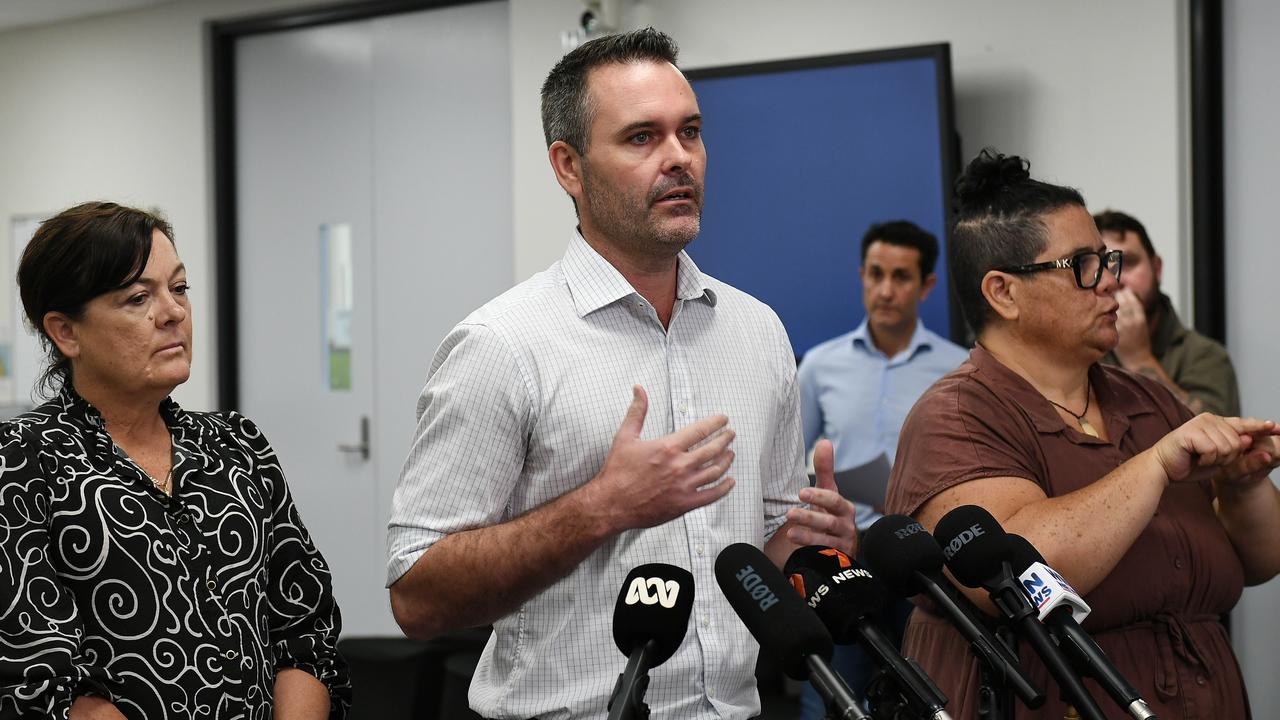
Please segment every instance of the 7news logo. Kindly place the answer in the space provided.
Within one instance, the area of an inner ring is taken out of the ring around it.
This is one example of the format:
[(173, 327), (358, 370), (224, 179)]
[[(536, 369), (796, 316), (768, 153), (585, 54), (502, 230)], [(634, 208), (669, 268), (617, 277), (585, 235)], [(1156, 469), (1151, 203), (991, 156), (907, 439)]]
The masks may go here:
[(650, 578), (636, 577), (631, 581), (625, 601), (626, 605), (634, 605), (640, 603), (647, 605), (659, 604), (664, 608), (670, 609), (675, 606), (681, 585), (676, 580), (665, 580), (661, 578)]

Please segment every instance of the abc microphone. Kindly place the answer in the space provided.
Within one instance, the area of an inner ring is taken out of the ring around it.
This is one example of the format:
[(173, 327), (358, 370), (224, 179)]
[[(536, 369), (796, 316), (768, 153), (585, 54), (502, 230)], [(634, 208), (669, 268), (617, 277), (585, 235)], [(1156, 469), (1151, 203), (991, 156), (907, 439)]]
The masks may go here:
[(969, 587), (986, 589), (994, 605), (1004, 618), (1031, 646), (1059, 684), (1067, 701), (1084, 717), (1090, 720), (1106, 720), (1104, 715), (1046, 629), (1039, 621), (1037, 614), (1011, 570), (1009, 543), (1005, 531), (988, 511), (978, 506), (968, 505), (955, 508), (940, 519), (935, 530), (936, 536), (942, 547), (947, 566), (958, 581)]
[[(914, 519), (904, 515), (886, 515), (876, 522), (864, 533), (861, 545), (863, 558), (868, 567), (889, 590), (904, 597), (924, 594), (964, 637), (993, 685), (1000, 689), (1011, 689), (1028, 708), (1035, 709), (1043, 705), (1046, 698), (1043, 690), (1034, 685), (1021, 669), (1018, 657), (982, 623), (979, 612), (966, 597), (952, 586), (943, 573), (944, 555), (936, 540)], [(1011, 699), (1002, 702), (1011, 705)], [(1001, 702), (997, 697), (991, 702)]]
[(1156, 716), (1134, 687), (1127, 681), (1093, 639), (1080, 625), (1089, 612), (1089, 607), (1064, 578), (1044, 563), (1044, 559), (1032, 544), (1020, 535), (1008, 534), (1011, 565), (1033, 605), (1037, 606), (1040, 620), (1045, 624), (1081, 674), (1093, 677), (1119, 706), (1137, 720), (1154, 720)]
[(624, 672), (619, 677), (608, 704), (609, 720), (641, 720), (649, 717), (649, 709), (642, 700), (649, 682), (648, 671), (667, 661), (680, 646), (685, 635), (694, 600), (694, 580), (691, 573), (679, 567), (661, 563), (639, 565), (629, 573), (618, 597), (613, 618), (613, 635), (618, 648), (628, 659)]
[(948, 699), (913, 660), (904, 658), (871, 616), (882, 610), (886, 599), (884, 589), (872, 574), (853, 559), (836, 549), (817, 546), (806, 546), (793, 551), (784, 568), (794, 587), (814, 610), (839, 644), (855, 642), (862, 646), (878, 667), (891, 678), (901, 700), (912, 716), (938, 720), (951, 720), (944, 708)]
[(866, 720), (867, 716), (850, 690), (829, 665), (833, 647), (831, 636), (818, 618), (797, 595), (768, 557), (756, 547), (743, 543), (735, 543), (725, 548), (718, 556), (715, 565), (716, 578), (727, 600), (763, 649), (779, 658), (783, 670), (788, 676), (798, 680), (809, 679), (824, 699), (831, 717), (837, 720)]

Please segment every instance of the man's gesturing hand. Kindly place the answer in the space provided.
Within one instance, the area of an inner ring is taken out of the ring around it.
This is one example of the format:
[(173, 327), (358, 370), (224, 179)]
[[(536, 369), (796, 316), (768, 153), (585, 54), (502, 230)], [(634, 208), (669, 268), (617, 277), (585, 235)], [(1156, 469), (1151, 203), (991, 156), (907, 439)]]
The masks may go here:
[(834, 478), (833, 446), (829, 440), (823, 439), (818, 442), (814, 451), (815, 486), (801, 489), (799, 494), (800, 500), (810, 504), (809, 508), (792, 508), (787, 515), (787, 539), (799, 546), (818, 545), (836, 548), (850, 555), (857, 555), (857, 532), (855, 522), (855, 509), (852, 503), (839, 494)]
[(723, 414), (702, 419), (669, 435), (646, 441), (640, 438), (648, 408), (647, 394), (639, 385), (633, 387), (633, 400), (614, 438), (613, 444), (601, 470), (587, 486), (594, 508), (607, 515), (614, 531), (656, 526), (696, 508), (711, 504), (726, 495), (734, 485), (734, 480), (726, 475), (735, 455), (729, 447), (735, 436)]

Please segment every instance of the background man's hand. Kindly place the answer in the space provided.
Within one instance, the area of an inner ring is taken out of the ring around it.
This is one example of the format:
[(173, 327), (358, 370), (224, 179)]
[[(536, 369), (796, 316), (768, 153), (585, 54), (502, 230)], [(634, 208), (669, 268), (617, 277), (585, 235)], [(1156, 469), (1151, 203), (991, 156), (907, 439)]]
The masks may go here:
[(601, 470), (588, 485), (592, 506), (611, 516), (610, 525), (618, 531), (655, 526), (680, 516), (689, 511), (712, 503), (725, 496), (734, 486), (733, 478), (726, 476), (735, 455), (729, 447), (736, 436), (724, 414), (707, 417), (666, 436), (646, 441), (640, 438), (648, 408), (647, 394), (639, 385), (633, 387), (633, 400), (614, 438), (613, 444)]
[(839, 493), (834, 478), (833, 446), (829, 440), (823, 439), (816, 444), (814, 454), (815, 486), (802, 489), (799, 494), (800, 500), (810, 504), (809, 508), (792, 508), (787, 515), (788, 524), (787, 539), (800, 546), (819, 545), (836, 548), (850, 555), (857, 555), (857, 534), (854, 505)]
[(1116, 327), (1119, 339), (1114, 352), (1121, 365), (1131, 369), (1153, 359), (1150, 341), (1150, 332), (1142, 302), (1133, 291), (1127, 288), (1121, 288), (1114, 294), (1118, 304)]

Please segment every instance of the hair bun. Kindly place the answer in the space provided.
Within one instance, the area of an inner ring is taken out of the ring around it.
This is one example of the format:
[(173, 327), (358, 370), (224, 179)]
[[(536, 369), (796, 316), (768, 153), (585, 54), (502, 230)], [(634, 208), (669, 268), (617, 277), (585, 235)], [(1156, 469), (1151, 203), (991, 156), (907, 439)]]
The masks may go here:
[(1030, 180), (1029, 161), (1017, 156), (1006, 156), (991, 148), (984, 148), (968, 165), (956, 183), (955, 190), (958, 211), (962, 213), (968, 210), (990, 207), (1003, 191), (1011, 187), (1023, 184)]

